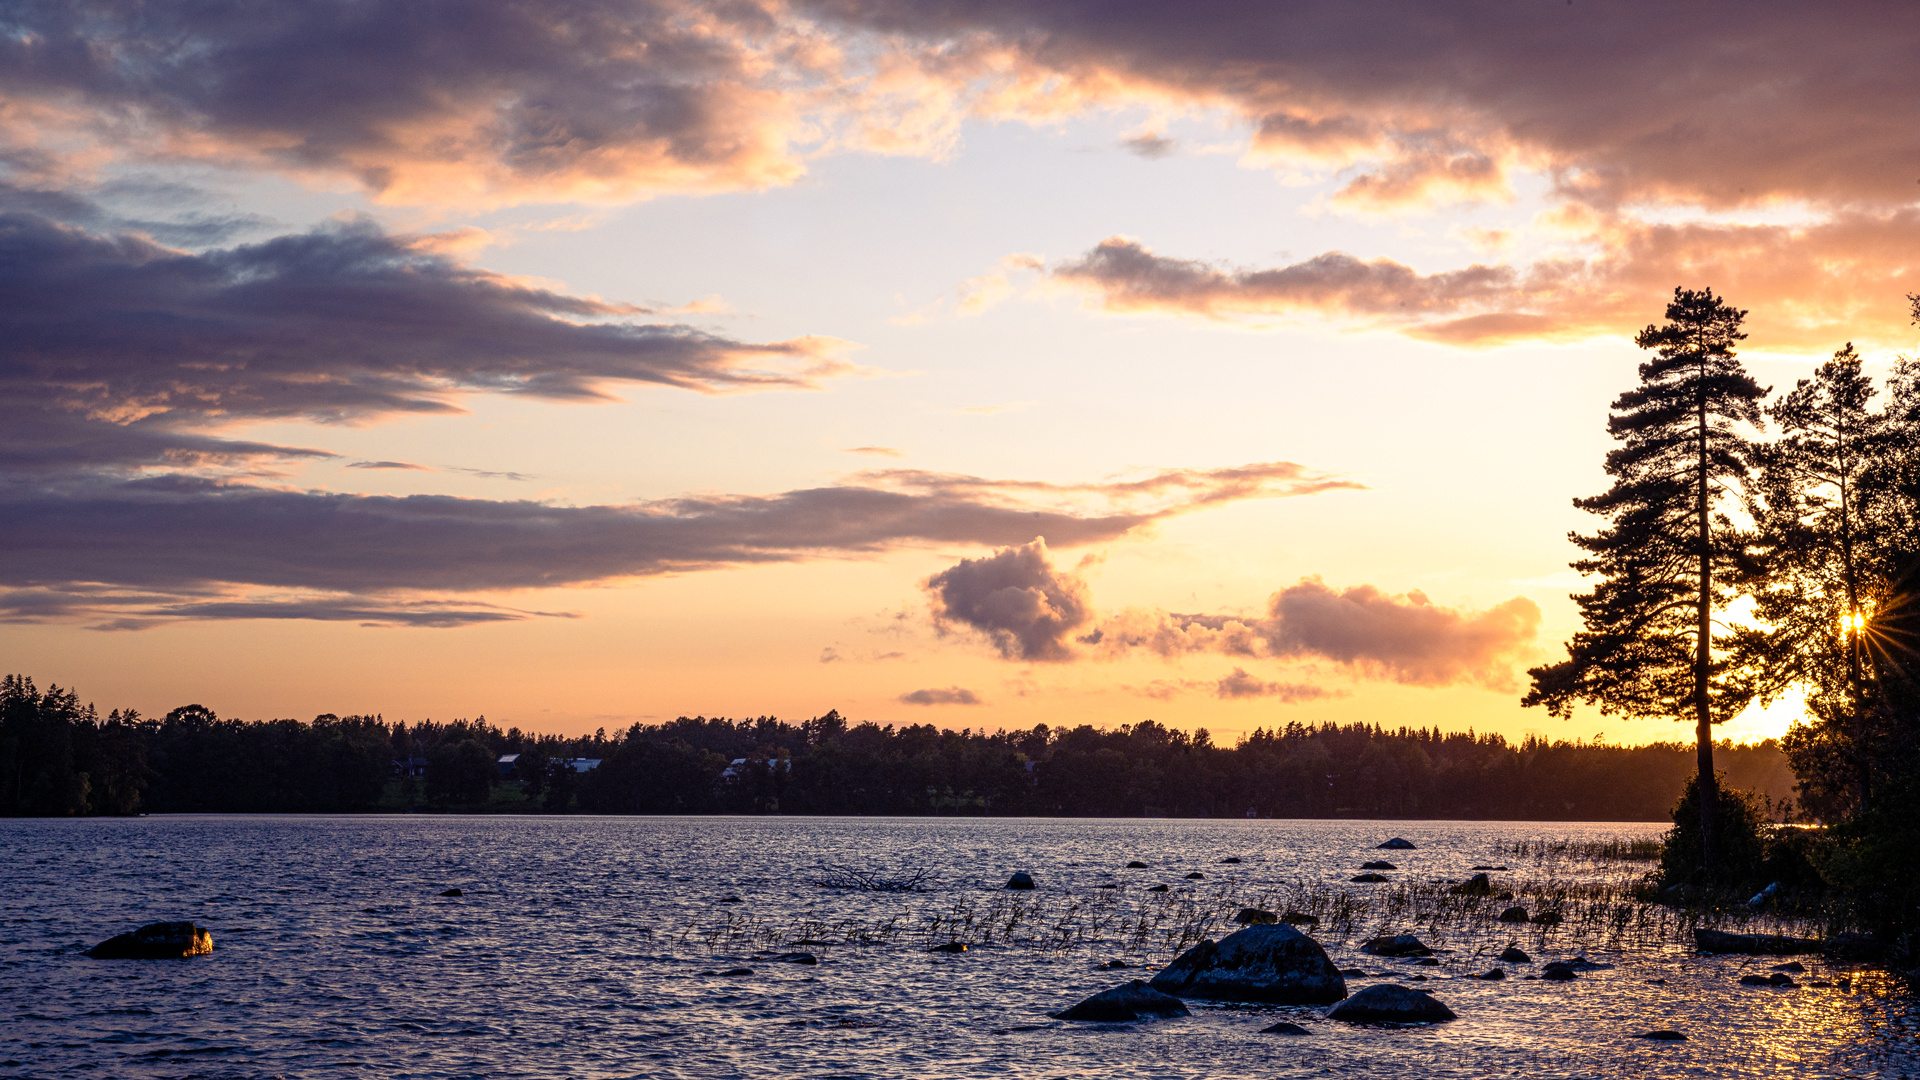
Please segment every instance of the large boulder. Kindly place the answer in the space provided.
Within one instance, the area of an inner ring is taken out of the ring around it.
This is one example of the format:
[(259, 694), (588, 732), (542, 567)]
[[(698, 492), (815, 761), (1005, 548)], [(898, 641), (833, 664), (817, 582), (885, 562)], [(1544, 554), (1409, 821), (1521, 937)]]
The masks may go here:
[(1182, 997), (1291, 1004), (1328, 1004), (1347, 997), (1344, 978), (1317, 942), (1284, 923), (1250, 925), (1216, 943), (1207, 939), (1185, 953), (1161, 970), (1149, 984), (1156, 990)]
[(175, 959), (207, 954), (214, 950), (210, 932), (191, 922), (161, 922), (146, 925), (133, 932), (119, 935), (97, 945), (86, 953), (89, 957), (107, 959)]
[(1529, 921), (1528, 911), (1523, 906), (1512, 906), (1503, 910), (1498, 917), (1498, 921), (1505, 923), (1525, 923)]
[(1330, 1009), (1327, 1014), (1328, 1018), (1353, 1023), (1399, 1022), (1404, 1023), (1430, 1023), (1456, 1019), (1456, 1014), (1438, 1000), (1424, 992), (1393, 984), (1376, 984), (1365, 989)]
[(1820, 952), (1823, 944), (1817, 939), (1755, 934), (1735, 934), (1705, 929), (1695, 929), (1694, 934), (1697, 951), (1704, 953), (1728, 953), (1758, 955), (1787, 955)]
[(1452, 892), (1459, 895), (1488, 897), (1492, 892), (1490, 878), (1487, 873), (1477, 873), (1466, 881), (1452, 888)]
[(1104, 1022), (1130, 1022), (1145, 1017), (1189, 1016), (1189, 1010), (1178, 998), (1154, 989), (1144, 981), (1136, 980), (1093, 996), (1058, 1014), (1056, 1018), (1066, 1020)]
[(1036, 887), (1034, 880), (1028, 872), (1024, 871), (1014, 872), (1009, 879), (1005, 886), (1006, 889), (1023, 890), (1030, 890)]
[(1415, 848), (1415, 845), (1403, 838), (1395, 837), (1377, 846), (1379, 849), (1402, 850), (1410, 850)]
[(1370, 940), (1362, 946), (1361, 951), (1371, 955), (1390, 957), (1423, 957), (1432, 955), (1432, 950), (1419, 940), (1415, 935), (1404, 934), (1400, 935), (1382, 936)]

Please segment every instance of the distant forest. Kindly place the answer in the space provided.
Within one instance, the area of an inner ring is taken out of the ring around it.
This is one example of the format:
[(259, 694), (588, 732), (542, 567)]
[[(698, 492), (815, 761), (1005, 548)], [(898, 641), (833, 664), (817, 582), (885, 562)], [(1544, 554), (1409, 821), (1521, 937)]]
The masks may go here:
[[(422, 810), (628, 814), (789, 814), (1133, 817), (1428, 818), (1552, 820), (1666, 820), (1694, 765), (1694, 747), (1677, 743), (1629, 747), (1404, 728), (1294, 724), (1256, 731), (1233, 748), (1215, 746), (1204, 729), (1189, 735), (1149, 720), (1104, 730), (1086, 726), (991, 732), (851, 724), (835, 712), (801, 722), (687, 718), (576, 739), (537, 735), (476, 720), (406, 724), (371, 716), (259, 721), (226, 720), (195, 704), (156, 720), (117, 710), (102, 718), (73, 692), (11, 675), (0, 682), (0, 813), (18, 816), (124, 815), (145, 812), (333, 812)], [(1786, 802), (1795, 780), (1778, 745), (1770, 742), (1718, 748), (1727, 783)]]

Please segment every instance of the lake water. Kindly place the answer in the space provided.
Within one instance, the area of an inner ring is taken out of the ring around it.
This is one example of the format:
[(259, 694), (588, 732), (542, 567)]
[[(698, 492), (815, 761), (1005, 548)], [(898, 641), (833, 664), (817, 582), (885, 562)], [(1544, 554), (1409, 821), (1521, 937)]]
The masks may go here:
[[(1593, 1077), (1920, 1076), (1916, 1010), (1903, 982), (1806, 958), (1801, 982), (1850, 980), (1850, 988), (1754, 989), (1736, 981), (1778, 960), (1694, 957), (1667, 915), (1620, 901), (1619, 883), (1646, 865), (1511, 852), (1513, 840), (1654, 836), (1656, 825), (1558, 823), (724, 818), (196, 817), (0, 821), (0, 1077), (1289, 1077)], [(1326, 1020), (1320, 1008), (1194, 1006), (1192, 1017), (1119, 1025), (1062, 1023), (1048, 1015), (1143, 972), (1095, 970), (1104, 961), (1162, 965), (1197, 931), (1221, 937), (1241, 904), (1301, 907), (1325, 916), (1315, 933), (1341, 966), (1365, 969), (1349, 990), (1390, 979), (1431, 991), (1461, 1018), (1429, 1027), (1354, 1027)], [(191, 919), (212, 930), (216, 952), (184, 962), (90, 961), (83, 950), (146, 921)], [(1474, 865), (1507, 866), (1492, 877), (1533, 908), (1560, 907), (1560, 927), (1497, 924), (1498, 901), (1467, 903), (1441, 918), (1432, 882), (1461, 880)], [(1415, 931), (1441, 951), (1439, 968), (1360, 955), (1358, 943), (1381, 932)], [(926, 871), (925, 892), (881, 893), (819, 886), (836, 867), (896, 878)], [(1563, 984), (1523, 978), (1545, 961), (1580, 955), (1614, 966)], [(1510, 942), (1534, 955), (1500, 983), (1468, 979)], [(1390, 885), (1350, 885), (1361, 860), (1393, 861)], [(1012, 870), (1029, 870), (1041, 886), (1029, 894), (1000, 888)], [(1259, 1034), (1278, 1018), (1307, 1026), (1307, 1038)], [(1682, 1030), (1690, 1041), (1663, 1044), (1634, 1037), (1656, 1027)], [(792, 949), (818, 956), (812, 967), (770, 959)], [(1415, 851), (1374, 850), (1394, 834), (1415, 842)], [(953, 939), (973, 944), (961, 955), (925, 951)]]

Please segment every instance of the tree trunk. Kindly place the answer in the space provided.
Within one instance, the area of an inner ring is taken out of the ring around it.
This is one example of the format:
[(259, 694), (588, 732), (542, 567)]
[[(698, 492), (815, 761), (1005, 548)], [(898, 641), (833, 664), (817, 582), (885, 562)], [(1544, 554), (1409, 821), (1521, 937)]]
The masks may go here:
[(1710, 536), (1710, 480), (1708, 468), (1708, 429), (1704, 388), (1699, 403), (1697, 438), (1698, 465), (1696, 502), (1699, 548), (1696, 644), (1694, 666), (1694, 695), (1697, 747), (1697, 789), (1701, 820), (1702, 850), (1707, 875), (1710, 880), (1717, 861), (1716, 829), (1718, 796), (1717, 778), (1714, 766), (1710, 689), (1711, 667), (1712, 548)]

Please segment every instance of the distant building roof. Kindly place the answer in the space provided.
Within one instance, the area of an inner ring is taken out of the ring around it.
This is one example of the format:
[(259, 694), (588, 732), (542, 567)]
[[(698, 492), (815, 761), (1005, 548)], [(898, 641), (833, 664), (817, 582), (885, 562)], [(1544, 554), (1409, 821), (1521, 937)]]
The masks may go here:
[(598, 767), (604, 759), (594, 758), (573, 758), (565, 760), (578, 774), (590, 771)]

